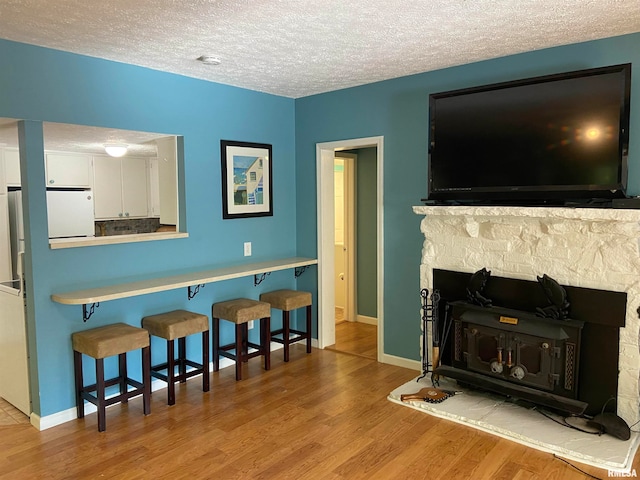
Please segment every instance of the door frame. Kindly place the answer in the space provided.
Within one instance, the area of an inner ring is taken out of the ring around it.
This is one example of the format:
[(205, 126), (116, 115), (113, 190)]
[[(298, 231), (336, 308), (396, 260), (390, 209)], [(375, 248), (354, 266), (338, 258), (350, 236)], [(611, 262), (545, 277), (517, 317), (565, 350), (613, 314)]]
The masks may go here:
[(377, 360), (381, 363), (384, 356), (384, 300), (383, 296), (384, 276), (384, 220), (383, 170), (384, 136), (379, 136), (320, 143), (316, 144), (317, 203), (318, 287), (318, 347), (323, 348), (335, 344), (335, 292), (333, 283), (334, 279), (334, 246), (335, 242), (334, 229), (335, 220), (334, 183), (333, 169), (335, 152), (338, 151), (369, 147), (375, 147), (377, 155), (377, 182), (376, 223), (377, 249), (377, 316), (378, 320), (377, 337)]

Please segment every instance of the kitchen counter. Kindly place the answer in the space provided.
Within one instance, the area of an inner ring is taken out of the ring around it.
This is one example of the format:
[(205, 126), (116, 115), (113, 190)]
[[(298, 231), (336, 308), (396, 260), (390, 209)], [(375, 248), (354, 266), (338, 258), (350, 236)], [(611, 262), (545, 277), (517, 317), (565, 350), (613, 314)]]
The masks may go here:
[(57, 238), (48, 240), (50, 249), (60, 249), (104, 245), (149, 241), (184, 238), (188, 238), (188, 233), (178, 232), (153, 232), (153, 233), (118, 235), (91, 237)]

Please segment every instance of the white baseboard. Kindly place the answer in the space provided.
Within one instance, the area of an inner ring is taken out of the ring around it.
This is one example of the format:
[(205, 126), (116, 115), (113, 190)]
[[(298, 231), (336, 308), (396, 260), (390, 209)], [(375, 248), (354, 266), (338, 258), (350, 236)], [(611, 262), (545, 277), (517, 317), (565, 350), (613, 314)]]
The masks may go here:
[(393, 365), (410, 369), (415, 370), (419, 372), (422, 370), (422, 365), (421, 361), (416, 360), (412, 360), (387, 354), (383, 354), (382, 359), (382, 363)]
[[(30, 417), (31, 424), (40, 430), (43, 430), (77, 419), (77, 408), (75, 407), (44, 417), (40, 417), (33, 412)], [(152, 379), (151, 388), (152, 392), (168, 387), (166, 382), (158, 379)], [(97, 412), (97, 408), (94, 404), (85, 401), (85, 415)], [(220, 368), (233, 365), (232, 360), (225, 358), (220, 358)], [(200, 378), (199, 374), (187, 380), (188, 381), (194, 378)], [(107, 398), (117, 395), (117, 392), (109, 396)], [(210, 367), (211, 372), (213, 367), (211, 362)], [(109, 408), (114, 405), (110, 405), (106, 407)]]
[[(39, 430), (45, 430), (67, 422), (72, 421), (77, 419), (77, 408), (75, 407), (42, 417), (34, 413), (30, 414), (30, 423)], [(166, 382), (158, 379), (152, 379), (151, 390), (153, 392), (167, 387)], [(219, 368), (222, 369), (236, 365), (234, 361), (225, 357), (220, 357), (219, 362)], [(97, 412), (97, 408), (94, 404), (85, 401), (85, 415)], [(283, 344), (271, 343), (271, 353), (283, 348)], [(317, 340), (312, 338), (312, 346), (317, 347)], [(199, 374), (187, 380), (188, 381), (200, 378)], [(213, 373), (213, 362), (210, 362), (209, 369)], [(114, 397), (117, 393), (112, 395)], [(109, 408), (114, 405), (106, 407)]]
[(378, 324), (378, 319), (375, 317), (371, 317), (357, 314), (356, 319), (357, 322), (377, 326)]

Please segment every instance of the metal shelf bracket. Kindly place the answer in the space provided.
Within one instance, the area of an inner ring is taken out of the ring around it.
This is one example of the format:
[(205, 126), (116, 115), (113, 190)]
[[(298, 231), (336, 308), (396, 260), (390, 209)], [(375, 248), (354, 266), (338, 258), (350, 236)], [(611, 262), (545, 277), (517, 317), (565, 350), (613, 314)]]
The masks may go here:
[(193, 286), (189, 286), (188, 289), (188, 300), (192, 299), (199, 293), (200, 289), (200, 288), (205, 286), (205, 284), (198, 284), (200, 285)]
[(305, 266), (296, 267), (295, 270), (294, 274), (295, 278), (297, 278), (303, 274), (310, 266), (309, 265), (305, 265)]
[(254, 274), (254, 286), (257, 286), (264, 281), (267, 276), (270, 275), (271, 272), (264, 272), (266, 273), (258, 274)]
[(93, 303), (89, 309), (87, 309), (87, 305), (83, 303), (83, 321), (86, 322), (95, 312), (95, 308), (99, 307), (100, 303), (98, 301), (97, 303)]

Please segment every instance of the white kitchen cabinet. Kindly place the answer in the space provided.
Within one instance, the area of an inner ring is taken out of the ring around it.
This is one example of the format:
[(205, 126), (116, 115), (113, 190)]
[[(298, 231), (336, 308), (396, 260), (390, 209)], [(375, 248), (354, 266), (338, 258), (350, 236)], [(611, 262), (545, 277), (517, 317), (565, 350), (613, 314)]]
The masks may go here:
[(117, 218), (122, 216), (122, 199), (121, 160), (110, 157), (94, 156), (94, 210), (96, 219)]
[(17, 187), (21, 186), (20, 168), (19, 151), (16, 149), (10, 149), (8, 148), (4, 150), (5, 178), (7, 187)]
[(94, 156), (94, 183), (93, 187), (95, 219), (143, 218), (148, 216), (148, 189), (147, 158), (129, 157), (116, 158), (105, 156)]
[(122, 193), (123, 209), (125, 216), (138, 217), (148, 217), (148, 181), (147, 158), (139, 158), (127, 157), (122, 160)]
[(156, 140), (158, 155), (159, 206), (160, 208), (160, 223), (166, 225), (177, 225), (178, 221), (178, 201), (177, 178), (177, 137), (167, 137)]
[(160, 191), (159, 168), (159, 158), (149, 158), (149, 217), (160, 218)]
[(52, 188), (91, 188), (91, 155), (48, 152), (45, 153), (46, 163), (46, 186)]

